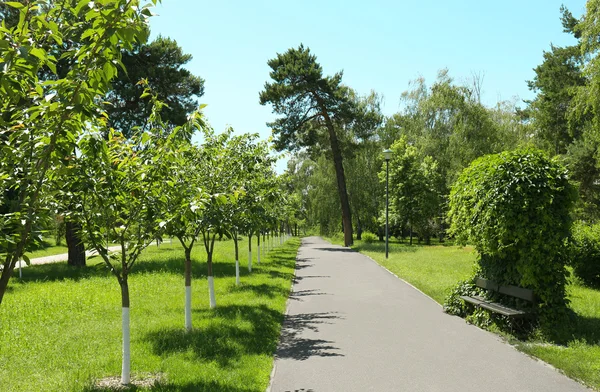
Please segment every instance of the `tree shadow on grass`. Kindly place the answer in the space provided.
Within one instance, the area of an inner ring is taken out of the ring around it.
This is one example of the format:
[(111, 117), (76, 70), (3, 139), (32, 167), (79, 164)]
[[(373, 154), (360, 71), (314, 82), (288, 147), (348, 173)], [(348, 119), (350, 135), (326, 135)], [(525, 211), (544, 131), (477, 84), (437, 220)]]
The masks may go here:
[[(84, 267), (74, 267), (70, 266), (65, 262), (61, 262), (46, 264), (32, 265), (22, 270), (22, 282), (59, 281), (70, 280), (77, 281), (99, 276), (101, 277), (110, 276), (111, 274), (104, 263), (99, 264), (99, 261)], [(18, 271), (14, 271), (12, 275), (18, 279)]]
[[(132, 273), (135, 274), (154, 273), (159, 272), (184, 275), (184, 257), (182, 254), (181, 257), (170, 257), (162, 259), (140, 260), (134, 267)], [(215, 277), (224, 276), (235, 276), (235, 263), (231, 261), (227, 261), (213, 260), (213, 273)], [(195, 278), (203, 276), (207, 276), (207, 264), (205, 260), (192, 259), (192, 276)], [(243, 276), (246, 273), (240, 268), (240, 272)]]
[(574, 316), (574, 322), (569, 326), (567, 334), (570, 339), (563, 339), (557, 343), (562, 344), (566, 344), (570, 341), (576, 340), (585, 342), (590, 345), (600, 345), (600, 318), (596, 317), (587, 317), (576, 314)]
[(245, 293), (250, 292), (258, 296), (265, 296), (269, 298), (273, 298), (277, 297), (286, 296), (289, 294), (289, 290), (276, 285), (262, 284), (250, 284), (242, 283), (240, 286), (232, 285), (229, 290), (234, 293)]
[(200, 381), (196, 382), (186, 383), (182, 385), (176, 384), (167, 384), (155, 386), (150, 390), (158, 392), (256, 392), (263, 391), (256, 389), (232, 387), (231, 385), (224, 384), (217, 381)]
[[(103, 277), (112, 276), (105, 263), (101, 259), (97, 258), (92, 261), (88, 260), (88, 266), (82, 267), (74, 267), (70, 266), (65, 262), (60, 262), (47, 264), (33, 265), (23, 269), (23, 277), (22, 282), (49, 281), (47, 282), (70, 280), (77, 281), (94, 277)], [(184, 274), (184, 260), (183, 255), (180, 257), (170, 257), (162, 259), (142, 259), (136, 262), (131, 273), (132, 275), (148, 273), (157, 273)], [(213, 261), (213, 272), (216, 277), (223, 276), (235, 276), (235, 265), (233, 262), (217, 261)], [(196, 278), (204, 276), (207, 276), (207, 265), (206, 261), (192, 260), (192, 276)], [(241, 271), (242, 276), (246, 275), (246, 271)], [(15, 275), (18, 277), (18, 270)]]
[(151, 386), (147, 387), (138, 387), (134, 385), (113, 388), (107, 387), (89, 386), (82, 391), (84, 392), (113, 392), (117, 391), (122, 392), (139, 392), (143, 391), (166, 392), (256, 392), (260, 391), (256, 389), (242, 388), (235, 387), (213, 380), (209, 381), (198, 381), (183, 383), (182, 384), (165, 382), (158, 382)]
[(178, 353), (187, 352), (191, 353), (197, 361), (214, 361), (223, 367), (229, 367), (232, 362), (247, 354), (265, 354), (270, 355), (275, 352), (280, 325), (283, 317), (281, 313), (265, 306), (231, 305), (218, 307), (212, 310), (200, 310), (195, 312), (202, 314), (203, 318), (211, 320), (208, 325), (187, 332), (179, 328), (162, 329), (151, 332), (143, 338), (151, 344), (153, 352), (157, 355), (163, 357)]
[(336, 312), (326, 312), (324, 313), (307, 313), (292, 315), (286, 315), (282, 327), (280, 343), (276, 353), (277, 357), (282, 358), (289, 358), (297, 360), (305, 360), (314, 356), (327, 357), (340, 356), (344, 356), (334, 344), (334, 342), (322, 339), (312, 339), (304, 337), (303, 333), (307, 330), (318, 334), (320, 325), (325, 324), (331, 324), (335, 320), (343, 318)]
[(287, 280), (291, 280), (295, 278), (295, 275), (292, 273), (283, 272), (275, 271), (268, 271), (268, 274), (273, 278)]

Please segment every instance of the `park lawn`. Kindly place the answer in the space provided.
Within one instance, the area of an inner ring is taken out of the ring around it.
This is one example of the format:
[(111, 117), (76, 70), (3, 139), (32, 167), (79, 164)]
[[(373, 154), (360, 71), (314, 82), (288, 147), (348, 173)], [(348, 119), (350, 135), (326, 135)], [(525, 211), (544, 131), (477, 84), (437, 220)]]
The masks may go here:
[[(216, 242), (214, 263), (217, 309), (209, 310), (205, 254), (201, 243), (193, 253), (193, 331), (189, 334), (184, 331), (184, 302), (183, 251), (179, 244), (148, 247), (130, 277), (131, 305), (132, 379), (159, 376), (160, 382), (150, 389), (160, 391), (264, 391), (268, 383), (295, 266), (295, 257), (300, 243), (299, 239), (291, 239), (283, 245), (271, 250), (259, 266), (254, 251), (253, 272), (249, 274), (247, 268), (247, 241), (240, 241), (241, 286), (235, 287), (233, 241)], [(24, 270), (22, 283), (13, 278), (0, 309), (0, 389), (4, 391), (94, 391), (107, 390), (94, 386), (95, 380), (121, 375), (121, 318), (120, 289), (115, 277), (109, 274), (97, 256), (88, 260), (89, 268), (71, 269), (64, 263), (33, 266)]]
[[(356, 240), (352, 248), (368, 256), (401, 278), (419, 289), (442, 305), (446, 296), (457, 282), (471, 277), (475, 264), (475, 253), (470, 247), (409, 245), (392, 242), (389, 249), (389, 258), (385, 260), (385, 244), (378, 242), (369, 244)], [(596, 390), (600, 391), (600, 290), (585, 287), (579, 283), (577, 279), (571, 278), (567, 288), (571, 306), (576, 316), (575, 325), (572, 326), (572, 339), (564, 345), (553, 344), (548, 342), (511, 340), (520, 350), (539, 358), (559, 369), (570, 377), (581, 381)], [(339, 238), (327, 239), (339, 245), (343, 245), (343, 241)]]
[(44, 242), (34, 250), (28, 251), (24, 254), (30, 259), (49, 256), (67, 253), (68, 249), (65, 244), (57, 245), (55, 238), (44, 238)]

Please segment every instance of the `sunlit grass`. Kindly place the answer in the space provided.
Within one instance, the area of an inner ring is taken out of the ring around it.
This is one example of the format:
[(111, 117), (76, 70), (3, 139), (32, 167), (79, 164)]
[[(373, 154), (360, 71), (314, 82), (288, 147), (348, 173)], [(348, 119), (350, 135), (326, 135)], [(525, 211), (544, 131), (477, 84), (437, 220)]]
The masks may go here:
[[(184, 290), (182, 249), (177, 244), (148, 248), (130, 278), (131, 302), (132, 370), (134, 378), (160, 374), (161, 381), (152, 390), (171, 391), (265, 391), (268, 382), (293, 273), (299, 240), (291, 239), (286, 244), (271, 251), (261, 265), (254, 264), (252, 275), (247, 272), (247, 252), (241, 252), (241, 285), (236, 287), (232, 241), (217, 242), (215, 247), (214, 266), (217, 309), (209, 310), (205, 254), (200, 246), (193, 254), (193, 333), (184, 333)], [(64, 263), (35, 266), (23, 270), (23, 282), (13, 279), (0, 311), (0, 391), (69, 391), (94, 390), (94, 380), (119, 375), (121, 366), (120, 295), (118, 281), (101, 265), (100, 258), (88, 259), (88, 268), (72, 269)], [(243, 240), (241, 250), (248, 244)]]

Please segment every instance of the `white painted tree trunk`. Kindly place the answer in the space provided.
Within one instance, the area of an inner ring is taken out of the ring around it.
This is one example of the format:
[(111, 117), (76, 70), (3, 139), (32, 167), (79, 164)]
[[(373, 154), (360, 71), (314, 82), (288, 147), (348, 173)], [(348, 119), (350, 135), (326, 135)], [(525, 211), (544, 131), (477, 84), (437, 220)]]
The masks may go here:
[(191, 286), (185, 286), (185, 327), (187, 331), (191, 331), (192, 329), (192, 312), (191, 308), (192, 296)]
[(122, 332), (123, 336), (122, 347), (122, 367), (121, 384), (126, 385), (130, 384), (130, 317), (129, 308), (126, 307), (122, 307)]
[(248, 268), (249, 272), (252, 272), (252, 253), (250, 250), (248, 253)]
[(216, 301), (214, 285), (214, 280), (213, 276), (208, 276), (209, 293), (210, 307), (211, 309), (216, 307)]
[(239, 260), (236, 259), (235, 263), (236, 271), (236, 285), (239, 285), (240, 283), (240, 271)]
[(259, 246), (258, 244), (257, 255), (257, 263), (260, 264), (261, 248), (260, 244)]

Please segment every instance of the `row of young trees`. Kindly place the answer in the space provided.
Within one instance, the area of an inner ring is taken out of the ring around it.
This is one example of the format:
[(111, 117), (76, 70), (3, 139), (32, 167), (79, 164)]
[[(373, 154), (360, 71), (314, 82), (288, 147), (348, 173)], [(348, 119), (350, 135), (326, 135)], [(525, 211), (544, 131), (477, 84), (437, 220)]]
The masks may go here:
[[(534, 147), (560, 159), (568, 166), (571, 180), (578, 188), (580, 197), (576, 209), (576, 218), (589, 224), (597, 221), (600, 216), (600, 140), (597, 85), (600, 81), (597, 52), (600, 33), (596, 28), (600, 13), (600, 3), (596, 0), (589, 0), (585, 14), (577, 19), (565, 8), (561, 8), (564, 30), (578, 39), (576, 45), (562, 48), (554, 46), (544, 54), (544, 62), (534, 69), (536, 77), (527, 84), (538, 95), (521, 109), (515, 101), (503, 101), (490, 108), (481, 102), (484, 74), (473, 74), (471, 79), (460, 83), (451, 78), (448, 70), (441, 70), (433, 84), (429, 85), (421, 78), (414, 81), (409, 90), (402, 94), (402, 110), (391, 116), (385, 117), (379, 108), (380, 98), (374, 93), (360, 98), (341, 82), (341, 73), (331, 77), (312, 77), (310, 72), (320, 68), (314, 57), (304, 48), (293, 49), (278, 57), (280, 62), (293, 55), (300, 58), (308, 58), (313, 62), (287, 61), (294, 66), (281, 67), (294, 75), (284, 79), (272, 72), (275, 85), (289, 83), (295, 87), (278, 87), (277, 94), (299, 98), (289, 99), (287, 112), (283, 112), (284, 105), (275, 106), (276, 112), (286, 114), (279, 124), (285, 124), (288, 130), (295, 129), (294, 136), (302, 148), (290, 161), (287, 175), (291, 177), (292, 189), (300, 203), (299, 213), (307, 226), (327, 235), (340, 231), (340, 213), (346, 207), (332, 196), (335, 189), (346, 192), (353, 226), (359, 239), (364, 229), (383, 236), (385, 188), (385, 165), (381, 151), (391, 148), (395, 154), (390, 162), (390, 233), (399, 237), (415, 235), (426, 241), (435, 236), (444, 237), (447, 227), (446, 219), (450, 189), (464, 169), (477, 157), (523, 147)], [(319, 111), (317, 117), (307, 116), (319, 106), (304, 98), (312, 93), (292, 95), (292, 91), (307, 81), (313, 81), (320, 88), (316, 96), (328, 98), (329, 112)], [(325, 113), (331, 117), (339, 152), (324, 143)], [(332, 175), (340, 171), (330, 157), (337, 155), (343, 160), (344, 188)], [(288, 140), (291, 135), (281, 132), (280, 141)], [(274, 87), (267, 85), (266, 92)]]
[[(134, 51), (147, 41), (149, 11), (158, 0), (145, 3), (138, 0), (58, 1), (4, 2), (0, 11), (5, 17), (0, 28), (0, 59), (3, 71), (0, 75), (1, 112), (0, 127), (0, 245), (3, 257), (0, 279), (0, 305), (7, 290), (10, 278), (18, 261), (43, 232), (44, 221), (61, 211), (67, 221), (75, 223), (75, 236), (96, 250), (120, 285), (122, 304), (123, 338), (122, 384), (128, 384), (130, 375), (129, 324), (130, 297), (128, 279), (141, 253), (151, 242), (165, 234), (178, 238), (183, 245), (182, 270), (185, 275), (185, 328), (191, 331), (191, 252), (199, 238), (207, 253), (210, 307), (215, 307), (213, 254), (216, 236), (228, 235), (235, 241), (236, 283), (240, 282), (238, 244), (239, 234), (249, 236), (249, 270), (252, 266), (251, 237), (257, 237), (257, 261), (260, 262), (260, 237), (280, 232), (292, 205), (286, 206), (285, 186), (273, 170), (274, 158), (268, 143), (259, 141), (256, 134), (234, 135), (231, 129), (219, 135), (212, 131), (201, 113), (202, 107), (188, 115), (172, 111), (180, 107), (188, 111), (189, 101), (181, 106), (161, 101), (165, 95), (148, 80), (129, 85), (131, 96), (118, 95), (110, 85), (122, 73), (127, 57), (122, 54)], [(197, 145), (191, 142), (193, 132), (201, 132), (202, 143)], [(126, 110), (134, 110), (139, 117), (127, 122)], [(120, 252), (109, 252), (109, 243), (118, 243)], [(188, 78), (195, 85), (201, 84), (200, 79)]]

